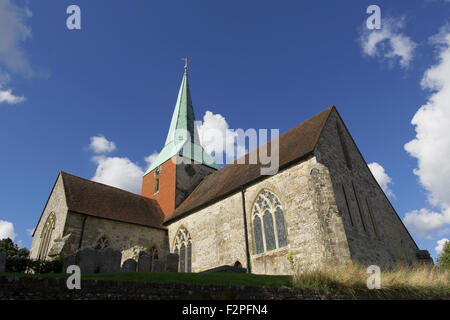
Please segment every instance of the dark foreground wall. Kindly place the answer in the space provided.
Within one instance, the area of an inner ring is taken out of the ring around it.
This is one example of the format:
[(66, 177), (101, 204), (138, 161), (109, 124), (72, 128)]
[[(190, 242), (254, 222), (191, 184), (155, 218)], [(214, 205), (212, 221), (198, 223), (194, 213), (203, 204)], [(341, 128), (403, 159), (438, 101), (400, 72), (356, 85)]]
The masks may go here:
[(69, 290), (66, 286), (66, 279), (31, 278), (19, 277), (0, 277), (0, 299), (29, 300), (69, 300), (73, 299), (90, 300), (168, 300), (179, 299), (200, 300), (205, 299), (274, 300), (310, 299), (314, 300), (331, 299), (450, 299), (450, 296), (433, 296), (417, 294), (388, 294), (378, 290), (361, 292), (354, 295), (322, 292), (318, 291), (283, 288), (263, 287), (229, 286), (145, 283), (96, 280), (81, 280), (81, 290)]

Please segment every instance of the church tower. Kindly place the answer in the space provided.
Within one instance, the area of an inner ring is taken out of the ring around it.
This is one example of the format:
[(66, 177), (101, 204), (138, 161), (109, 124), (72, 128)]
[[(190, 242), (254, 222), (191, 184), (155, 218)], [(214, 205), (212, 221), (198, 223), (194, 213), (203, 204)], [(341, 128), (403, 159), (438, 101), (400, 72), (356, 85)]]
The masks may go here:
[(157, 200), (165, 216), (172, 213), (177, 206), (184, 200), (205, 177), (219, 168), (212, 158), (203, 148), (200, 144), (199, 136), (195, 122), (195, 116), (190, 93), (187, 70), (187, 58), (186, 61), (185, 69), (165, 144), (157, 157), (144, 175), (141, 194), (146, 197)]

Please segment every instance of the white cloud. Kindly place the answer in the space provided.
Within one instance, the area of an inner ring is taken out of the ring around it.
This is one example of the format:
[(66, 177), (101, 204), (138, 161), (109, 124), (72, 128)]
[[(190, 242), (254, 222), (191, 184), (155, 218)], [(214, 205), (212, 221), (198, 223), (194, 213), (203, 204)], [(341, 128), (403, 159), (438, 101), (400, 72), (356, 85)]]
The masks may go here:
[[(92, 159), (97, 165), (95, 174), (91, 180), (109, 185), (135, 193), (141, 193), (142, 178), (146, 170), (138, 164), (125, 157), (109, 157), (102, 155), (92, 157)], [(216, 151), (222, 152), (226, 151), (227, 146), (230, 147), (238, 145), (235, 138), (239, 135), (229, 128), (228, 124), (222, 115), (207, 111), (204, 116), (204, 121), (197, 122), (201, 144), (207, 152)], [(116, 149), (114, 142), (108, 141), (102, 134), (91, 138), (90, 149), (98, 154), (103, 153), (110, 152)], [(145, 157), (146, 167), (148, 168), (158, 155), (158, 151), (153, 153)], [(246, 151), (244, 147), (238, 146), (239, 152)], [(214, 133), (218, 134), (221, 139), (217, 139)], [(227, 159), (227, 161), (233, 161), (234, 159)]]
[(392, 184), (392, 179), (387, 174), (382, 166), (376, 162), (375, 162), (368, 164), (368, 166), (377, 181), (380, 185), (384, 192), (389, 196), (395, 198), (395, 196), (391, 189), (390, 190), (389, 184)]
[(438, 212), (430, 210), (426, 208), (423, 208), (419, 210), (414, 210), (405, 214), (404, 221), (406, 225), (410, 228), (412, 232), (419, 236), (426, 237), (435, 232), (439, 232), (445, 228), (446, 224), (450, 223), (450, 211), (446, 210), (442, 212)]
[(13, 223), (7, 221), (1, 220), (0, 221), (0, 239), (9, 238), (14, 241), (16, 235), (14, 231), (14, 227)]
[[(197, 126), (199, 135), (200, 143), (208, 153), (212, 155), (217, 164), (223, 164), (223, 155), (226, 154), (226, 163), (232, 162), (237, 156), (241, 156), (245, 154), (245, 145), (239, 145), (237, 141), (238, 136), (237, 132), (229, 128), (229, 125), (224, 117), (220, 114), (215, 114), (207, 110), (203, 117), (203, 121), (197, 121)], [(236, 152), (229, 152), (235, 148), (236, 148)]]
[(31, 236), (33, 235), (35, 229), (33, 228), (31, 229), (26, 229), (26, 233)]
[(360, 38), (360, 42), (364, 53), (370, 57), (383, 57), (391, 61), (391, 63), (399, 59), (400, 66), (404, 68), (408, 67), (413, 58), (413, 54), (417, 44), (408, 37), (402, 34), (400, 31), (404, 26), (403, 19), (383, 18), (381, 29), (375, 29), (371, 30), (364, 28)]
[(435, 247), (435, 251), (439, 254), (440, 254), (444, 247), (445, 243), (450, 241), (449, 239), (445, 238), (442, 239), (437, 241), (437, 246)]
[(127, 158), (97, 156), (92, 159), (97, 163), (97, 168), (94, 176), (91, 180), (113, 186), (122, 189), (139, 194), (141, 190), (142, 179), (144, 172), (142, 168)]
[(33, 15), (28, 8), (22, 9), (14, 4), (9, 0), (0, 0), (0, 103), (5, 103), (14, 104), (22, 102), (26, 99), (22, 96), (13, 95), (11, 89), (1, 89), (1, 87), (11, 81), (11, 77), (10, 72), (28, 77), (32, 76), (34, 73), (30, 64), (22, 47), (22, 43), (26, 40), (31, 37), (31, 30), (26, 24), (26, 20)]
[(112, 141), (107, 140), (103, 135), (99, 134), (99, 135), (91, 137), (90, 140), (91, 141), (89, 147), (92, 150), (96, 153), (99, 154), (109, 153), (115, 150), (116, 150), (116, 146), (114, 142)]
[(11, 89), (3, 90), (1, 89), (2, 87), (0, 84), (0, 105), (1, 103), (16, 104), (25, 101), (25, 98), (22, 96), (16, 96), (13, 94)]
[(0, 0), (0, 60), (11, 72), (22, 74), (26, 76), (31, 76), (33, 72), (22, 46), (22, 42), (31, 37), (31, 29), (26, 24), (27, 19), (32, 16), (31, 11), (27, 8), (23, 9), (15, 5), (9, 0)]
[(430, 90), (431, 94), (425, 105), (421, 106), (414, 116), (411, 122), (415, 127), (416, 138), (404, 145), (406, 151), (418, 160), (418, 167), (413, 172), (418, 176), (420, 184), (427, 190), (429, 203), (438, 209), (434, 210), (422, 209), (408, 213), (405, 217), (405, 223), (418, 229), (420, 234), (436, 231), (441, 232), (447, 228), (450, 221), (450, 138), (450, 29), (442, 29), (440, 34), (432, 38), (434, 44), (438, 46), (439, 60), (436, 64), (428, 69), (425, 73), (421, 83), (423, 89)]

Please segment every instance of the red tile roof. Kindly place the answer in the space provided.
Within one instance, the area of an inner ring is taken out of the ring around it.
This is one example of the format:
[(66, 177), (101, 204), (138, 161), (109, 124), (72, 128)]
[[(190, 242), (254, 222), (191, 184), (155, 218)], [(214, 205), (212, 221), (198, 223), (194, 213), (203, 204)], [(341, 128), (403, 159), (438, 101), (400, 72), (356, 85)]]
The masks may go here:
[(61, 172), (66, 198), (68, 209), (71, 211), (96, 217), (151, 227), (162, 228), (163, 214), (158, 204), (155, 200), (151, 199), (120, 189), (72, 175), (65, 172)]

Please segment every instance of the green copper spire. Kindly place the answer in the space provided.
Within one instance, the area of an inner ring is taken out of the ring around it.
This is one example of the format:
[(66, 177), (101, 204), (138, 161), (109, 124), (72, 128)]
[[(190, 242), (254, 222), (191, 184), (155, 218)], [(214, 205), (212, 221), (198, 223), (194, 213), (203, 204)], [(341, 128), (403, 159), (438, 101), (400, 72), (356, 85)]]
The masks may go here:
[(199, 139), (197, 129), (195, 125), (195, 116), (192, 103), (189, 86), (187, 74), (187, 66), (185, 66), (185, 71), (179, 91), (177, 100), (174, 112), (172, 118), (168, 134), (165, 145), (175, 140), (184, 139), (183, 134), (185, 133), (189, 133), (189, 136), (194, 142), (199, 143)]
[(177, 154), (186, 158), (193, 160), (197, 163), (200, 163), (218, 169), (219, 167), (208, 153), (201, 147), (197, 129), (195, 122), (195, 117), (189, 87), (187, 71), (187, 58), (186, 60), (185, 71), (179, 91), (177, 100), (164, 147), (145, 174), (149, 173), (157, 167)]

